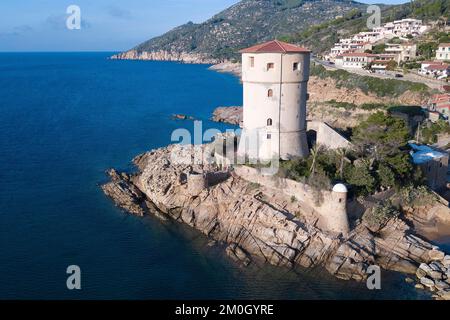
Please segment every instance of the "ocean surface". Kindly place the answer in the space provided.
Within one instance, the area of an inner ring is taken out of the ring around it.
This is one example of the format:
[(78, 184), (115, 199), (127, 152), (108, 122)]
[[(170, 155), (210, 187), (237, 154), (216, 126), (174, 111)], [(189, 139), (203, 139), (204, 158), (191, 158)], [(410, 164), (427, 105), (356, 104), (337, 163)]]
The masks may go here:
[[(408, 299), (429, 298), (429, 294), (415, 290), (412, 285), (405, 283), (403, 274), (382, 272), (382, 291), (369, 291), (363, 283), (336, 280), (322, 270), (288, 270), (269, 266), (243, 269), (233, 264), (224, 254), (223, 248), (207, 246), (208, 239), (196, 231), (174, 222), (163, 223), (152, 217), (138, 218), (125, 214), (100, 192), (99, 184), (106, 181), (105, 170), (112, 167), (132, 171), (131, 159), (142, 152), (169, 144), (172, 131), (178, 128), (194, 129), (192, 121), (177, 121), (170, 118), (173, 113), (182, 113), (203, 120), (203, 127), (225, 129), (229, 127), (208, 121), (214, 108), (221, 105), (240, 105), (242, 101), (242, 88), (237, 78), (207, 70), (207, 66), (159, 62), (113, 61), (106, 59), (113, 53), (1, 53), (0, 58), (0, 299)], [(81, 269), (81, 291), (69, 291), (66, 287), (66, 267), (77, 264)]]

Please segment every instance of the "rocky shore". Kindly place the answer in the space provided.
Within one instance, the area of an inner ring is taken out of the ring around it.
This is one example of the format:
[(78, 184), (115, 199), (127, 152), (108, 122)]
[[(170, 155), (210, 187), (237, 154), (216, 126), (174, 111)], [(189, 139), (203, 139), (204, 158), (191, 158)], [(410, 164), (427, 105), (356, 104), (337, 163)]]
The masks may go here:
[(143, 51), (144, 52), (139, 52), (135, 50), (131, 50), (126, 52), (120, 53), (112, 56), (110, 59), (115, 60), (134, 60), (157, 61), (167, 61), (180, 62), (190, 64), (216, 64), (222, 62), (219, 60), (210, 58), (206, 55), (198, 54), (183, 52), (171, 52), (163, 50), (151, 52)]
[[(367, 268), (371, 265), (377, 265), (388, 270), (393, 270), (414, 275), (421, 264), (429, 264), (436, 260), (436, 247), (417, 236), (404, 220), (397, 218), (391, 220), (375, 232), (359, 221), (352, 221), (352, 231), (346, 236), (321, 230), (311, 209), (272, 189), (246, 181), (233, 171), (222, 172), (214, 165), (200, 165), (175, 160), (190, 158), (195, 154), (211, 155), (211, 145), (189, 146), (172, 145), (140, 155), (133, 160), (138, 169), (137, 173), (131, 175), (109, 170), (111, 181), (102, 186), (103, 191), (120, 207), (129, 212), (139, 216), (155, 214), (162, 219), (171, 219), (188, 225), (198, 230), (211, 239), (228, 245), (226, 252), (233, 259), (246, 266), (258, 258), (274, 265), (293, 267), (297, 265), (309, 268), (321, 265), (338, 278), (360, 280), (367, 278)], [(199, 189), (193, 191), (187, 180), (192, 172), (208, 172), (210, 183)]]
[(212, 120), (217, 122), (221, 122), (230, 124), (235, 125), (239, 125), (243, 120), (243, 108), (238, 106), (234, 106), (232, 107), (220, 107), (216, 108), (213, 112)]

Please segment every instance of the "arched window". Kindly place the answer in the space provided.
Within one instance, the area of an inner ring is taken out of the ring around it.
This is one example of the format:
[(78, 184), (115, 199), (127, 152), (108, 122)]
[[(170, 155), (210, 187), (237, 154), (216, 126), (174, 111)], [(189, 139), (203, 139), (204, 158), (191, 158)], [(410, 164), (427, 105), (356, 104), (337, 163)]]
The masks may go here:
[(273, 97), (273, 90), (271, 89), (269, 89), (267, 95), (269, 98)]
[(267, 119), (267, 126), (272, 126), (273, 122), (271, 118)]

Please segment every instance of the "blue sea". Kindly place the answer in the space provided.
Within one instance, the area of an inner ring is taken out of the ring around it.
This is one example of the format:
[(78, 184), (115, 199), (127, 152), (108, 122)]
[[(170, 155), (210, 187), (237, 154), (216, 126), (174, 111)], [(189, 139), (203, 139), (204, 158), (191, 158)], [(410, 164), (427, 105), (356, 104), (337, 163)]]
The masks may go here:
[[(208, 120), (214, 108), (221, 105), (240, 105), (242, 101), (242, 86), (236, 77), (209, 71), (205, 65), (187, 65), (165, 62), (115, 61), (106, 59), (113, 53), (1, 53), (0, 58), (0, 299), (408, 299), (429, 298), (428, 294), (417, 291), (404, 281), (403, 274), (382, 272), (382, 291), (369, 291), (363, 283), (336, 280), (322, 270), (290, 270), (268, 266), (242, 269), (226, 258), (221, 247), (207, 247), (208, 240), (196, 231), (174, 222), (163, 223), (153, 217), (139, 218), (128, 215), (117, 208), (101, 192), (99, 185), (106, 181), (105, 170), (112, 167), (132, 172), (131, 159), (142, 152), (169, 144), (172, 131), (178, 128), (194, 129), (192, 121), (177, 121), (170, 118), (173, 113), (183, 113), (202, 120), (204, 128), (228, 128)], [(69, 291), (66, 286), (66, 267), (77, 264), (81, 269), (81, 291)]]

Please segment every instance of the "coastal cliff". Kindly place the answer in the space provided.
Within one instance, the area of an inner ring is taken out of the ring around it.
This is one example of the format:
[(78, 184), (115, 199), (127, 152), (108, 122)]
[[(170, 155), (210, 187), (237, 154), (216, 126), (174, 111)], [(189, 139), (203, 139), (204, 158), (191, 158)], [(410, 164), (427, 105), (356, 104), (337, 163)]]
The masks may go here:
[(156, 61), (165, 61), (180, 62), (190, 64), (216, 64), (222, 62), (219, 60), (211, 58), (204, 54), (197, 53), (179, 52), (173, 52), (164, 50), (152, 51), (144, 51), (140, 52), (136, 50), (131, 50), (126, 52), (120, 53), (112, 56), (110, 59), (115, 60), (133, 60)]
[[(111, 181), (101, 187), (107, 195), (112, 198), (118, 206), (133, 214), (140, 215), (154, 214), (163, 219), (171, 219), (189, 225), (214, 240), (228, 245), (227, 252), (232, 258), (246, 265), (255, 259), (261, 259), (274, 265), (293, 267), (297, 265), (308, 267), (323, 266), (332, 274), (341, 279), (363, 280), (368, 276), (367, 267), (375, 264), (385, 269), (414, 274), (421, 263), (430, 263), (439, 251), (431, 244), (415, 235), (410, 227), (400, 218), (392, 219), (379, 230), (375, 232), (359, 221), (352, 221), (352, 231), (346, 236), (321, 230), (311, 208), (290, 198), (275, 190), (247, 181), (233, 171), (223, 172), (213, 165), (200, 165), (173, 161), (187, 154), (211, 154), (208, 145), (198, 146), (188, 146), (173, 145), (148, 152), (135, 158), (134, 163), (139, 171), (132, 175), (110, 171)], [(187, 182), (190, 172), (208, 172), (211, 176), (210, 183), (194, 192)]]

